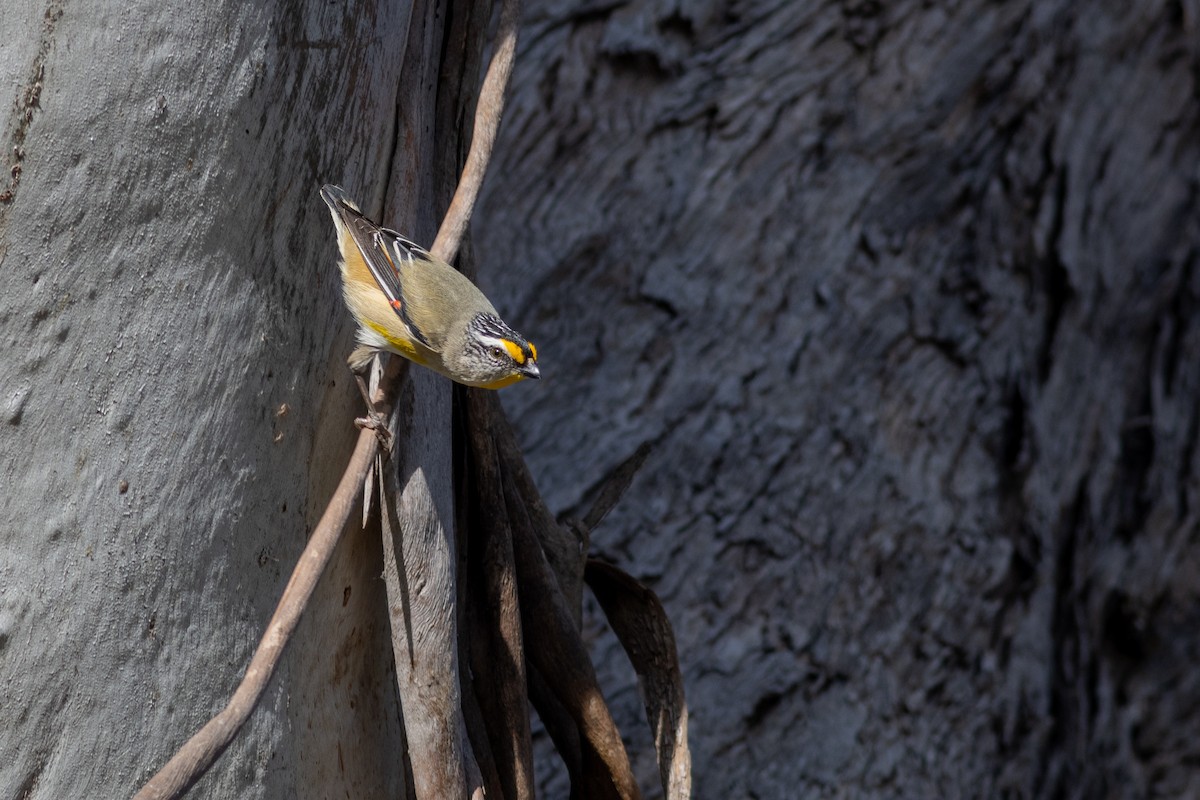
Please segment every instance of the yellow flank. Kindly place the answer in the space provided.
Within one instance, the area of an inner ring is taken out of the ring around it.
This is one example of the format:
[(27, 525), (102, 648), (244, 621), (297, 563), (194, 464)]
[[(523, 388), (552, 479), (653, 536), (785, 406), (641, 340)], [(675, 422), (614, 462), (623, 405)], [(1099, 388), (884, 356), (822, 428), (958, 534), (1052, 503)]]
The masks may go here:
[(381, 336), (390, 346), (410, 360), (422, 365), (426, 364), (425, 359), (419, 356), (417, 349), (410, 341), (397, 337), (384, 326), (368, 320), (361, 320), (363, 324)]
[(520, 374), (515, 374), (492, 383), (480, 385), (478, 388), (493, 390), (498, 390), (523, 380), (525, 376)]
[(343, 260), (343, 275), (346, 280), (365, 283), (373, 287), (377, 286), (374, 278), (362, 255), (348, 230), (339, 224), (339, 247)]
[(524, 364), (526, 360), (525, 354), (520, 346), (509, 340), (503, 338), (502, 343), (514, 361), (519, 364)]

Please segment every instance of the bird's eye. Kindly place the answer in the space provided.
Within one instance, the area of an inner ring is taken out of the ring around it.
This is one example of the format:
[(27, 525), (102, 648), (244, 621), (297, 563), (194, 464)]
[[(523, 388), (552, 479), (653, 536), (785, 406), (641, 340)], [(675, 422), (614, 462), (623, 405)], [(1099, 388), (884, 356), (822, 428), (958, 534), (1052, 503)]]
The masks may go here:
[(488, 348), (488, 353), (493, 359), (497, 360), (501, 360), (503, 356), (503, 353), (500, 347), (496, 346), (492, 346)]

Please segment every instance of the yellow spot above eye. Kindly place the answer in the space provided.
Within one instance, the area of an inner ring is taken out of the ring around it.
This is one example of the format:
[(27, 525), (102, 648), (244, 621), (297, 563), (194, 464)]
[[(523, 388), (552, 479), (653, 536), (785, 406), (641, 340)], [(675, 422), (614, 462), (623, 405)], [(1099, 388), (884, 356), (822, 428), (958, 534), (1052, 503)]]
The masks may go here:
[(519, 364), (524, 364), (526, 360), (525, 354), (521, 347), (510, 340), (505, 339), (501, 341), (504, 347), (515, 362)]
[(538, 356), (537, 355), (537, 349), (533, 343), (529, 342), (528, 344), (532, 358), (536, 361)]

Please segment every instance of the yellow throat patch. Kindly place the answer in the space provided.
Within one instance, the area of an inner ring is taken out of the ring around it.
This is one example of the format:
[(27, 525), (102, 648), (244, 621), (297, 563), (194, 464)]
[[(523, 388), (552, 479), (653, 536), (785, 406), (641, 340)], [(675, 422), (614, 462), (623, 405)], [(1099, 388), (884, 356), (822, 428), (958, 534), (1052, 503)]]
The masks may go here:
[(515, 374), (510, 376), (489, 384), (482, 385), (478, 388), (493, 390), (498, 390), (523, 380), (526, 376), (519, 374)]

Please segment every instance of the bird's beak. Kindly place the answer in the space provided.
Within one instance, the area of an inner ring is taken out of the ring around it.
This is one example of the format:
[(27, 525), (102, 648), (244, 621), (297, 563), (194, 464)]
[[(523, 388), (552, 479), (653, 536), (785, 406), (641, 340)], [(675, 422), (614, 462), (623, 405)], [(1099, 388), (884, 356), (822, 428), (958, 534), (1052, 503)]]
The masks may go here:
[(521, 369), (521, 372), (525, 377), (533, 379), (540, 379), (540, 371), (535, 361), (531, 360)]

